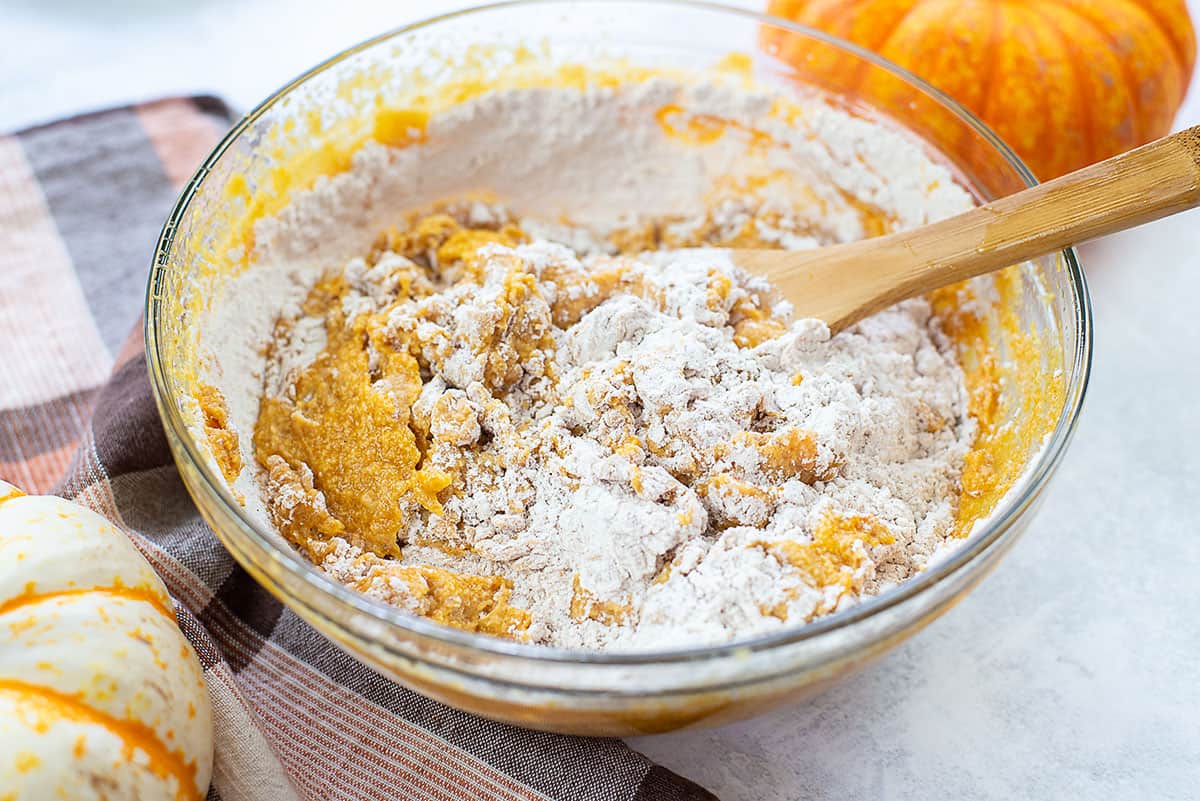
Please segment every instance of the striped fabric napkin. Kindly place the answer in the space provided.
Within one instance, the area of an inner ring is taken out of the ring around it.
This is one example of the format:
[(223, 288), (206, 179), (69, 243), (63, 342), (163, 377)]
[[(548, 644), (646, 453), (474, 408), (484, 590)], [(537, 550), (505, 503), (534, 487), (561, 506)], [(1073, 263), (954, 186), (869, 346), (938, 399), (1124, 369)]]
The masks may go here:
[(334, 647), (261, 588), (230, 558), (198, 515), (175, 470), (151, 395), (138, 321), (154, 242), (176, 193), (231, 121), (226, 107), (212, 98), (171, 99), (71, 118), (0, 139), (0, 477), (31, 492), (54, 492), (86, 503), (125, 529), (157, 569), (176, 599), (177, 617), (204, 664), (214, 707), (216, 760), (210, 801), (309, 801), (375, 799), (625, 801), (698, 801), (715, 797), (616, 741), (558, 736), (503, 725), (453, 710), (396, 685)]

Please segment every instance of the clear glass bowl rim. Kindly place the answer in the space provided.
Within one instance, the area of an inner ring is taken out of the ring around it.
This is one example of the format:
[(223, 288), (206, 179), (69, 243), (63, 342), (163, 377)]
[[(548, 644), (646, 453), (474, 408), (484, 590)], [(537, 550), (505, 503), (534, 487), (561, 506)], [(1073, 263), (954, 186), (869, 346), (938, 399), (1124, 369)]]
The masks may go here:
[[(724, 643), (688, 648), (627, 652), (592, 652), (525, 643), (453, 628), (405, 612), (350, 589), (325, 575), (292, 549), (279, 547), (276, 533), (268, 531), (247, 516), (199, 450), (171, 388), (156, 326), (159, 318), (158, 289), (169, 268), (174, 234), (191, 201), (226, 150), (260, 117), (291, 90), (334, 65), (387, 40), (457, 18), (514, 7), (547, 6), (562, 10), (562, 0), (501, 0), (438, 15), (376, 35), (325, 60), (285, 84), (235, 124), (210, 153), (182, 191), (160, 233), (148, 282), (144, 331), (151, 383), (166, 424), (225, 515), (238, 523), (241, 533), (288, 571), (347, 610), (454, 647), (534, 661), (614, 666), (699, 662), (800, 643), (849, 626), (899, 604), (956, 574), (995, 544), (1035, 501), (1062, 459), (1076, 427), (1089, 380), (1092, 357), (1092, 311), (1086, 280), (1073, 247), (1060, 252), (1071, 284), (1075, 349), (1071, 355), (1063, 409), (1051, 434), (1024, 477), (1020, 493), (1008, 493), (985, 526), (936, 566), (886, 591), (845, 609), (793, 628)], [(935, 100), (989, 143), (1028, 187), (1039, 183), (1017, 155), (971, 112), (936, 87), (874, 52), (819, 30), (751, 10), (703, 0), (572, 0), (573, 4), (672, 6), (735, 16), (755, 23), (774, 26), (832, 45), (885, 70)]]

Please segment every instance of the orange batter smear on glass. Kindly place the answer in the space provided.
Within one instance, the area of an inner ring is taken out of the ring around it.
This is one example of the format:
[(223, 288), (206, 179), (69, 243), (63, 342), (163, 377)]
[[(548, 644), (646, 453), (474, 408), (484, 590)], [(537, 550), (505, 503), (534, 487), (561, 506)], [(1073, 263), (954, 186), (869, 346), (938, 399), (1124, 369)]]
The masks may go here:
[(228, 428), (228, 411), (224, 396), (214, 387), (208, 384), (200, 384), (197, 388), (195, 396), (204, 420), (204, 431), (209, 443), (213, 457), (226, 480), (233, 481), (240, 474), (243, 464), (237, 435)]
[[(995, 287), (999, 298), (994, 307), (996, 319), (992, 327), (976, 310), (971, 289), (964, 283), (936, 290), (929, 296), (934, 312), (958, 349), (969, 394), (969, 413), (979, 426), (973, 447), (966, 455), (953, 535), (966, 538), (977, 521), (987, 517), (1019, 478), (1033, 452), (1054, 427), (1065, 389), (1058, 354), (1044, 347), (1036, 336), (1024, 330), (1018, 313), (1023, 282), (1013, 267), (995, 275)], [(1000, 341), (1007, 350), (1007, 358), (1001, 362), (992, 343)]]

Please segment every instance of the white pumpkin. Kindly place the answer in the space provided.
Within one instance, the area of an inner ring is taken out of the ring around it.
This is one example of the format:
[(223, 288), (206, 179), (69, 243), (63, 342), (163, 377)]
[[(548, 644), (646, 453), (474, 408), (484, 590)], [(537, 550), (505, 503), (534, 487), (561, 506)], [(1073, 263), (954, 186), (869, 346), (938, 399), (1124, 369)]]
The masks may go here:
[(26, 495), (0, 480), (0, 798), (5, 801), (94, 800), (186, 801), (206, 796), (212, 768), (211, 707), (200, 664), (178, 627), (165, 586), (127, 537), (96, 513), (58, 497)]

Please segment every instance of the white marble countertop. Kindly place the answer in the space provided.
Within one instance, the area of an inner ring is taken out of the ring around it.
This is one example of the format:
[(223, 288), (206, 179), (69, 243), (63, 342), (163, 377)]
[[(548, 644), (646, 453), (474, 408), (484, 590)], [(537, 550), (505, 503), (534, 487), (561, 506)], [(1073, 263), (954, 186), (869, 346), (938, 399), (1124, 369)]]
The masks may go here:
[[(724, 801), (852, 801), (856, 799), (1200, 799), (1200, 537), (1192, 504), (1200, 501), (1200, 210), (1084, 246), (1081, 251), (1095, 306), (1096, 346), (1091, 386), (1076, 439), (1031, 529), (993, 576), (941, 620), (864, 672), (817, 699), (722, 729), (639, 739), (635, 747), (716, 791)], [(398, 0), (338, 3), (336, 11), (316, 0), (137, 0), (6, 0), (0, 7), (0, 131), (76, 111), (172, 93), (210, 91), (245, 109), (321, 58), (383, 29), (464, 4)], [(1195, 87), (1176, 124), (1200, 124), (1200, 89)], [(1200, 0), (1188, 0), (1194, 17), (1200, 18)]]

